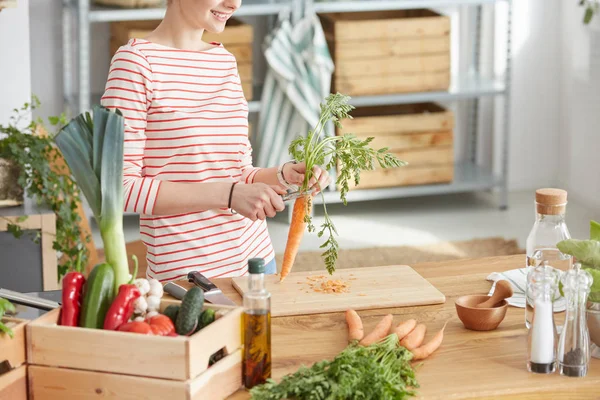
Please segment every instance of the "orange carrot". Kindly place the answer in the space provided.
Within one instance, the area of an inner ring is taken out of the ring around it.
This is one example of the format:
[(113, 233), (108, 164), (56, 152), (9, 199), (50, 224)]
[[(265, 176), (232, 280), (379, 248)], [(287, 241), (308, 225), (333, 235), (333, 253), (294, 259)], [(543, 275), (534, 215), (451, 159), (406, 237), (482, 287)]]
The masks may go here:
[(393, 315), (388, 314), (381, 320), (371, 332), (360, 341), (359, 345), (367, 346), (377, 342), (387, 336), (392, 324), (393, 319)]
[(348, 325), (348, 333), (349, 335), (348, 340), (349, 342), (357, 340), (362, 340), (364, 335), (364, 331), (362, 321), (359, 315), (354, 310), (350, 309), (346, 311), (346, 321)]
[(417, 348), (411, 350), (413, 354), (413, 360), (421, 360), (426, 358), (438, 349), (441, 344), (443, 340), (444, 332), (447, 322), (446, 322), (441, 330), (437, 332), (435, 336), (431, 340)]
[(414, 330), (418, 322), (414, 319), (410, 319), (401, 323), (395, 328), (394, 332), (397, 334), (399, 341), (403, 340), (408, 334)]
[(401, 340), (399, 344), (407, 349), (411, 351), (421, 345), (424, 339), (426, 331), (426, 326), (423, 324), (418, 324), (412, 332), (411, 332), (405, 337)]
[(290, 273), (300, 246), (301, 241), (306, 227), (305, 216), (311, 212), (312, 202), (308, 195), (296, 198), (294, 205), (291, 224), (290, 225), (286, 247), (284, 253), (280, 278), (280, 282), (284, 280), (286, 276)]

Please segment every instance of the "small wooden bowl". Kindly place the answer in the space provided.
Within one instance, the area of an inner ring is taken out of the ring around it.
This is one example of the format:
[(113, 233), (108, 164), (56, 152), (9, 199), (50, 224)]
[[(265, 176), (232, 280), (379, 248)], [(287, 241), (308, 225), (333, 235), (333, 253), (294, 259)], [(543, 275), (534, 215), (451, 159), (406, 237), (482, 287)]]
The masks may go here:
[(491, 296), (483, 295), (468, 295), (459, 297), (455, 302), (457, 313), (459, 318), (467, 329), (479, 331), (487, 331), (496, 329), (505, 317), (508, 306), (508, 301), (502, 300), (496, 307), (490, 308), (475, 308), (474, 306), (487, 300)]

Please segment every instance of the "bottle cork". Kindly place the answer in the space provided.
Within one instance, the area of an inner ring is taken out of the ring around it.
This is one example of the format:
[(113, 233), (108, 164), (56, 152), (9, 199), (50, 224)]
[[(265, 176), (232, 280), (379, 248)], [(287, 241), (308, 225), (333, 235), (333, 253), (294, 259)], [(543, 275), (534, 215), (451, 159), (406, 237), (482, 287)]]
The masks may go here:
[(550, 215), (555, 215), (564, 214), (566, 210), (567, 200), (567, 193), (565, 190), (552, 188), (544, 188), (536, 190), (536, 209), (539, 214)]

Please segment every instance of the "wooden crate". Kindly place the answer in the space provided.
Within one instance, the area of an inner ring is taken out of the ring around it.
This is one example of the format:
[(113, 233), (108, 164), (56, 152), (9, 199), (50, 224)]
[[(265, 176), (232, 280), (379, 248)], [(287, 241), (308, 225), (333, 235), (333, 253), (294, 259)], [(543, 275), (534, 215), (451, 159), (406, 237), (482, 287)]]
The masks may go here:
[(0, 376), (0, 399), (5, 400), (28, 400), (27, 389), (27, 365), (23, 365)]
[[(209, 32), (205, 32), (203, 36), (203, 41), (208, 42), (222, 42), (226, 49), (235, 56), (237, 63), (244, 94), (247, 100), (251, 100), (253, 96), (253, 27), (238, 20), (234, 19), (230, 19), (227, 23), (225, 30), (221, 33), (217, 34)], [(151, 32), (159, 25), (160, 21), (156, 20), (150, 21), (124, 21), (111, 23), (111, 34), (110, 47), (111, 55), (115, 53), (119, 47), (125, 44), (132, 38), (143, 38)]]
[(360, 184), (357, 188), (351, 184), (351, 189), (362, 189), (452, 182), (454, 169), (453, 134), (454, 117), (452, 112), (434, 103), (423, 103), (377, 107), (368, 107), (358, 108), (352, 112), (353, 119), (342, 121), (343, 129), (338, 129), (337, 134), (351, 133), (362, 139), (374, 137), (371, 146), (378, 149), (388, 147), (390, 152), (410, 164), (403, 167), (387, 169), (378, 168), (372, 171), (362, 171)]
[(351, 96), (385, 94), (422, 91), (447, 90), (450, 84), (450, 18), (431, 11), (419, 9), (390, 11), (322, 14), (321, 20), (334, 61), (335, 68), (332, 86), (332, 90)]
[[(225, 397), (240, 389), (242, 381), (242, 308), (205, 304), (205, 308), (212, 308), (224, 315), (208, 326), (190, 337), (169, 337), (151, 336), (122, 332), (58, 326), (59, 310), (55, 310), (27, 325), (28, 338), (29, 392), (35, 398), (63, 400), (89, 398), (110, 394), (116, 398), (175, 399), (217, 399)], [(222, 349), (226, 352), (226, 356), (209, 368), (208, 363), (210, 356)], [(161, 305), (162, 309), (178, 301), (164, 300)]]
[(139, 8), (160, 7), (164, 7), (167, 1), (161, 0), (93, 0), (94, 3), (103, 6), (112, 6), (124, 8)]
[(9, 325), (15, 335), (11, 338), (6, 334), (0, 332), (0, 362), (7, 361), (9, 362), (12, 368), (17, 368), (24, 364), (26, 360), (26, 340), (25, 327), (29, 321), (20, 319), (6, 317), (1, 321)]

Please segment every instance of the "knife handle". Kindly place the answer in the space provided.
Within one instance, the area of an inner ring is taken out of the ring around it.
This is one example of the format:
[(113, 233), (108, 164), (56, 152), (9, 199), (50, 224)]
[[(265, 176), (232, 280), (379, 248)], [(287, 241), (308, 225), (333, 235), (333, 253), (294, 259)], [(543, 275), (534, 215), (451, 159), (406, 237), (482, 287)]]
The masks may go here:
[(179, 300), (182, 300), (187, 292), (188, 291), (184, 288), (172, 282), (167, 282), (164, 287), (164, 291), (169, 294), (175, 298)]
[(188, 280), (198, 286), (204, 291), (207, 292), (211, 290), (217, 289), (217, 286), (215, 285), (203, 275), (199, 272), (195, 271), (196, 272), (192, 272), (188, 273)]

